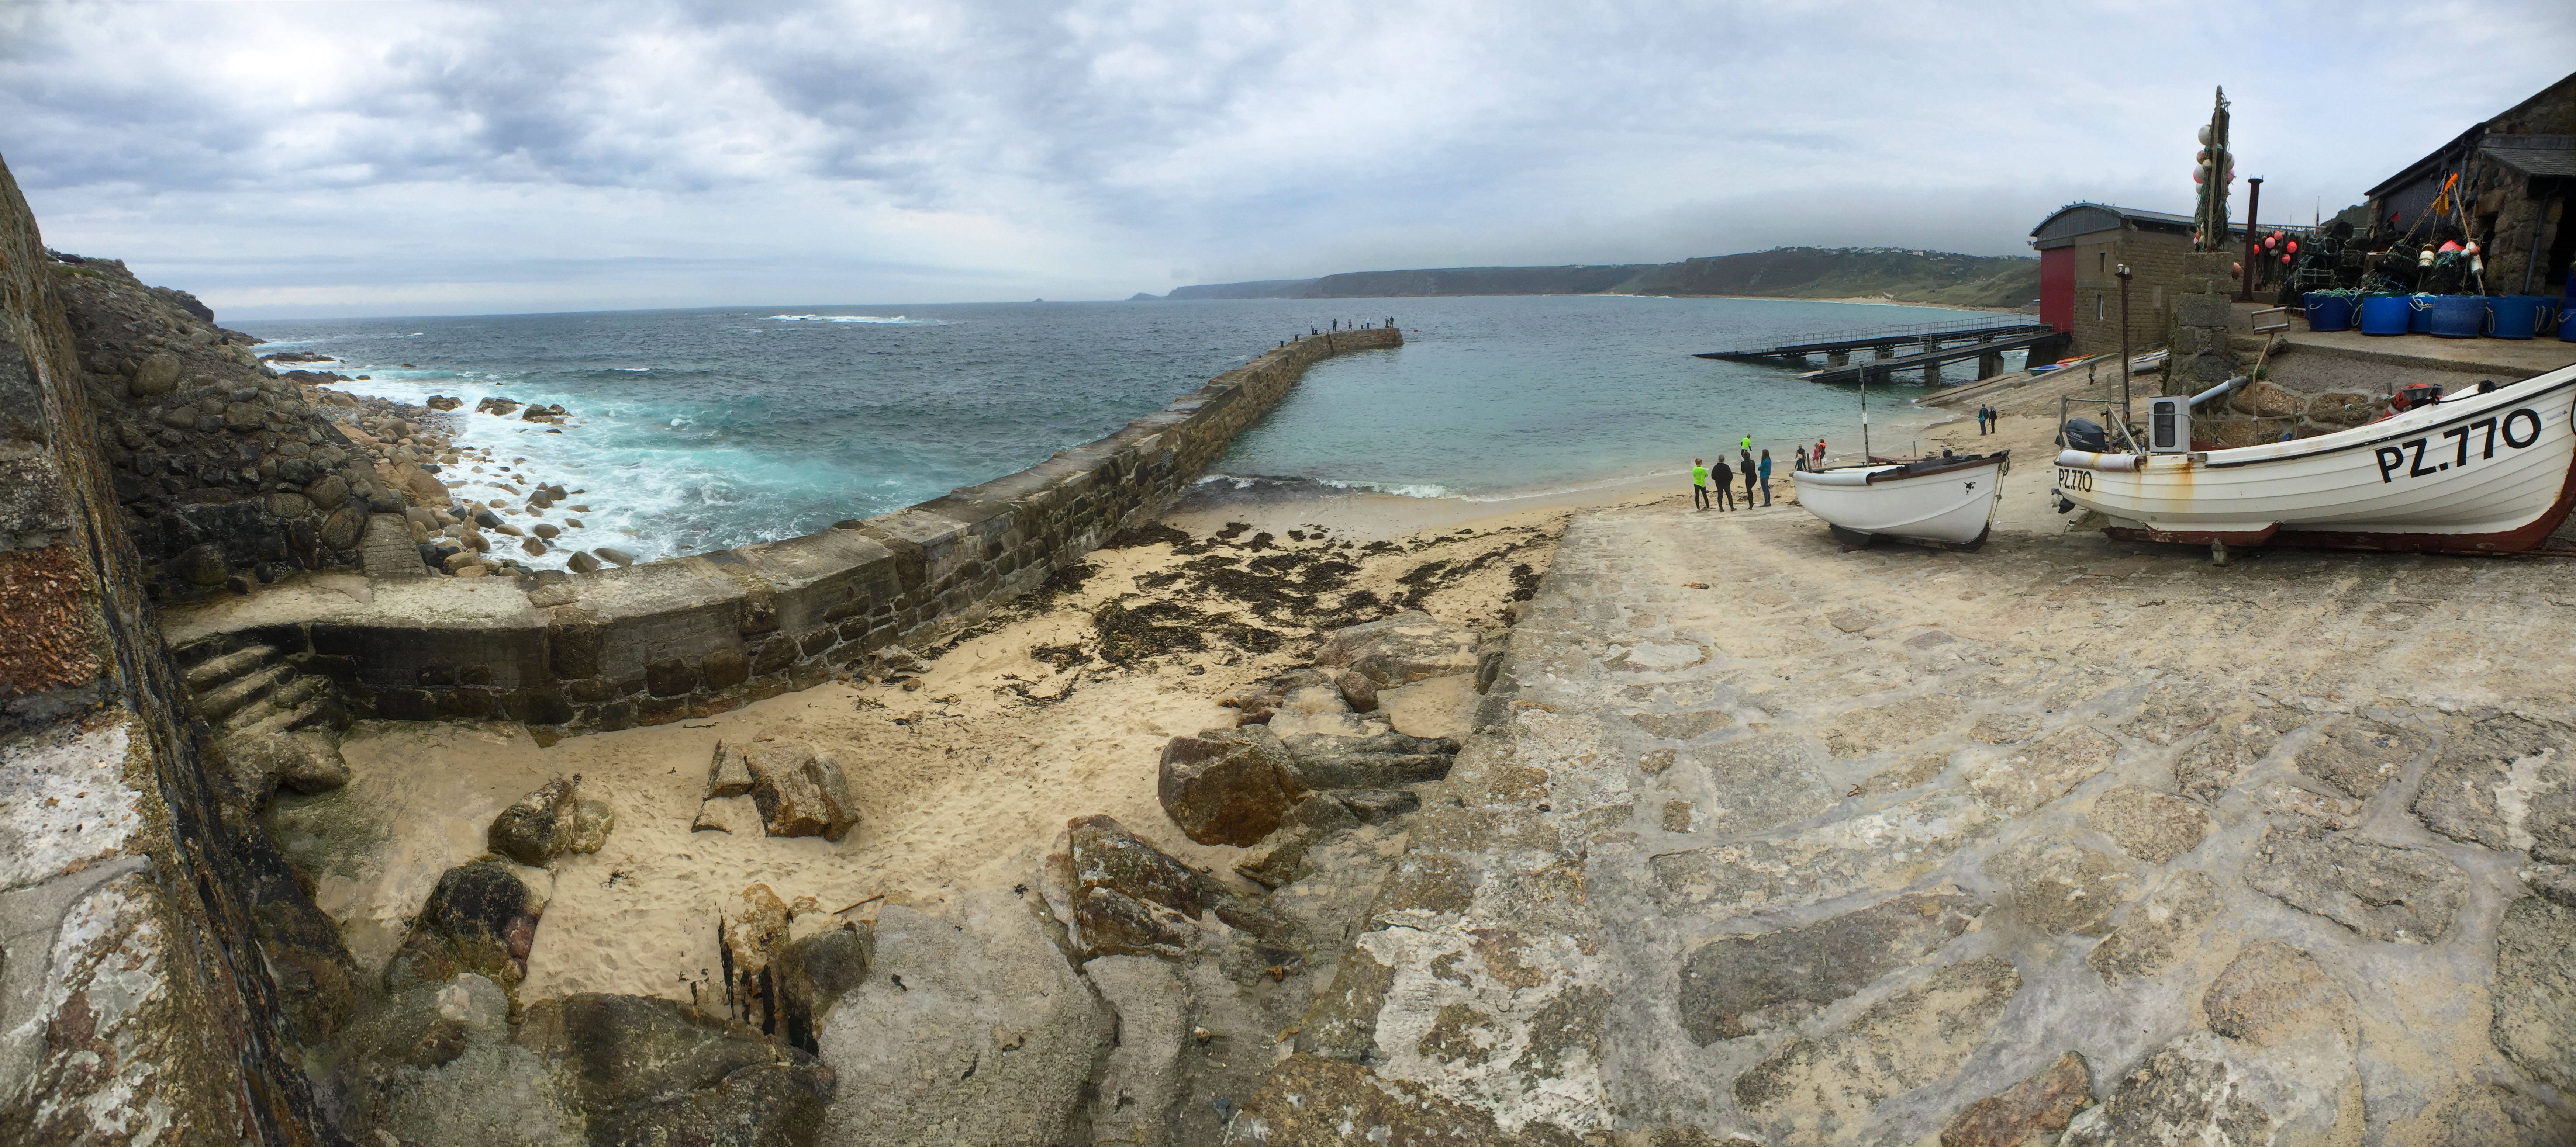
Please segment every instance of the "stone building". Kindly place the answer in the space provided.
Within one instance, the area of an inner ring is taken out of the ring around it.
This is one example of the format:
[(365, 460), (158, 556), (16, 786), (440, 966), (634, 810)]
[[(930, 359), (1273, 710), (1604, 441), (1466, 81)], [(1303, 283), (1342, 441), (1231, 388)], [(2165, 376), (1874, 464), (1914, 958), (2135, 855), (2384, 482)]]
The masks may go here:
[(2117, 353), (2121, 345), (2121, 300), (2116, 268), (2124, 264), (2132, 268), (2127, 341), (2134, 352), (2165, 342), (2171, 325), (2174, 296), (2179, 293), (2183, 257), (2192, 254), (2192, 221), (2189, 216), (2091, 203), (2074, 203), (2055, 212), (2031, 231), (2031, 243), (2042, 259), (2041, 319), (2073, 337), (2071, 354)]
[(2567, 226), (2568, 199), (2576, 184), (2576, 74), (2571, 74), (2495, 117), (2473, 126), (2368, 191), (2371, 218), (2403, 228), (2413, 227), (2453, 176), (2461, 177), (2471, 221), (2470, 234), (2483, 245), (2487, 294), (2566, 294), (2571, 263), (2576, 263), (2576, 227)]

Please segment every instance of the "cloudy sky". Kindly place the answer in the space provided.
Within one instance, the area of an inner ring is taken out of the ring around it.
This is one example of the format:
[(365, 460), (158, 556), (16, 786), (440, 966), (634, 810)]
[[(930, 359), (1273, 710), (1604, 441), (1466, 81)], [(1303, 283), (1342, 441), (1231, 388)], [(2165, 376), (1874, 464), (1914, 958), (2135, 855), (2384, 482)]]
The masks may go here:
[(1675, 3), (1135, 0), (1123, 3), (877, 2), (63, 3), (0, 0), (0, 148), (56, 248), (125, 258), (148, 280), (193, 289), (230, 317), (497, 312), (698, 305), (1113, 298), (1194, 283), (1398, 267), (1664, 260), (1790, 244), (1903, 246), (2014, 254), (2042, 214), (2073, 198), (2188, 211), (2193, 134), (2220, 83), (2233, 99), (2240, 175), (2265, 175), (2267, 218), (2333, 211), (2406, 162), (2565, 75), (2576, 52), (2565, 0), (2412, 3), (1898, 2)]

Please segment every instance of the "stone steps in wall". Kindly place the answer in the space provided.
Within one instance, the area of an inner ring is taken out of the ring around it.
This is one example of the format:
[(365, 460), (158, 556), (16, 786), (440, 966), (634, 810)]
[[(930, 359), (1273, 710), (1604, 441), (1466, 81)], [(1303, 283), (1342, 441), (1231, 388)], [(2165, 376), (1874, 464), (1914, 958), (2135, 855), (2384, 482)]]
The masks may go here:
[(433, 575), (422, 559), (408, 521), (402, 514), (379, 513), (371, 515), (359, 547), (362, 567), (369, 578), (425, 578)]
[(226, 736), (255, 738), (279, 735), (297, 729), (323, 727), (338, 724), (334, 717), (337, 706), (329, 697), (317, 695), (307, 698), (293, 708), (280, 711), (272, 708), (258, 722), (226, 730)]
[(277, 657), (278, 651), (264, 644), (255, 644), (210, 656), (186, 670), (186, 685), (193, 692), (202, 693), (253, 670)]
[(275, 684), (264, 697), (242, 707), (222, 719), (220, 725), (225, 732), (239, 731), (263, 724), (280, 715), (300, 711), (312, 704), (326, 692), (325, 682), (312, 676), (294, 675)]
[(200, 710), (209, 721), (219, 722), (261, 698), (273, 687), (298, 675), (297, 670), (286, 664), (271, 662), (264, 667), (234, 679), (215, 689), (197, 694), (196, 698)]

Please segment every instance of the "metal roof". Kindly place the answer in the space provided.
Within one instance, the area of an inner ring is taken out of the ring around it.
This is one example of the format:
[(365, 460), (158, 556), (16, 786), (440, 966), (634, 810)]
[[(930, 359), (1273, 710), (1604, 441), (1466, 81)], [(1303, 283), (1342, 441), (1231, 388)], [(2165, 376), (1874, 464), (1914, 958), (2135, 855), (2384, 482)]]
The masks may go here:
[(2188, 233), (2196, 223), (2190, 216), (2086, 202), (2066, 205), (2041, 222), (2030, 234), (2034, 248), (2047, 249), (2070, 245), (2078, 236), (2127, 227), (2153, 231)]

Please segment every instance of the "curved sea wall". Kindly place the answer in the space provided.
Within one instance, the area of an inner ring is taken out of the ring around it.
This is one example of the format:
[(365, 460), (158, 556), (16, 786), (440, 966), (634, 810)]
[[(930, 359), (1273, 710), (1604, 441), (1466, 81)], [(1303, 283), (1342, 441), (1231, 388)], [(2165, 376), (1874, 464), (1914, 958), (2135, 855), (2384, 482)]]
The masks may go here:
[(891, 644), (919, 642), (971, 624), (997, 603), (1032, 589), (1121, 529), (1148, 521), (1197, 478), (1237, 434), (1275, 404), (1311, 364), (1340, 352), (1402, 346), (1399, 329), (1374, 328), (1299, 339), (1227, 373), (1104, 439), (1063, 451), (1032, 468), (879, 517), (841, 522), (813, 535), (587, 574), (542, 573), (532, 589), (492, 580), (427, 579), (377, 585), (367, 600), (283, 620), (256, 621), (257, 608), (175, 640), (216, 636), (266, 644), (339, 683), (342, 702), (356, 715), (409, 720), (499, 718), (573, 731), (611, 730), (707, 715), (826, 681), (837, 670)]

